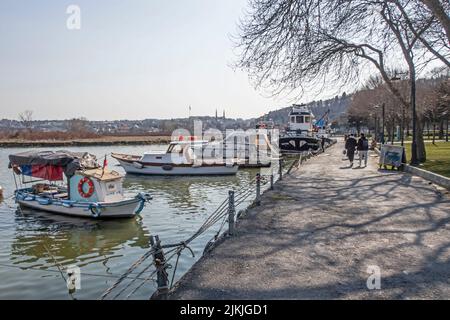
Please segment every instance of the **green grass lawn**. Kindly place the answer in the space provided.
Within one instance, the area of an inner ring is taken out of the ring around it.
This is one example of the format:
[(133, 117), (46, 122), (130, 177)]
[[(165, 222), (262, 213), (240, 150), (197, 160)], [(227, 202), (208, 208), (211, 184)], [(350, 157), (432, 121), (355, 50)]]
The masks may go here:
[[(427, 159), (428, 160), (424, 163), (419, 167), (445, 176), (450, 177), (450, 142), (436, 142), (435, 146), (431, 143), (426, 143)], [(411, 144), (405, 144), (407, 156), (407, 161), (409, 161), (411, 157)]]

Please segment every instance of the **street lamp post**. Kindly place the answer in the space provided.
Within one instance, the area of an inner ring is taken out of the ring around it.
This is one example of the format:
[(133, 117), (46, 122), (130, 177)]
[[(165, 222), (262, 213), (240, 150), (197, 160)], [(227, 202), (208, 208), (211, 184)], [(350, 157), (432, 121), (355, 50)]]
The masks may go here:
[(449, 142), (449, 115), (447, 115), (446, 124), (446, 142)]
[[(370, 113), (369, 116), (371, 120), (373, 117), (374, 123), (373, 121), (374, 127), (373, 127), (374, 129), (374, 136), (376, 141), (376, 131), (377, 127), (376, 120), (376, 114)], [(369, 124), (369, 133), (371, 133), (370, 125), (370, 121)]]
[(385, 142), (385, 103), (383, 103), (382, 106), (382, 132), (381, 143), (384, 144)]
[(379, 119), (377, 114), (375, 114), (375, 137), (376, 141), (379, 141)]
[[(385, 142), (384, 132), (385, 128), (385, 104), (384, 102), (381, 106), (382, 110), (382, 119), (381, 117), (382, 123), (382, 130), (380, 140), (381, 144), (384, 144)], [(376, 125), (376, 135), (380, 136), (378, 135), (380, 134), (378, 131), (378, 125)], [(378, 110), (380, 107), (379, 105), (375, 105), (374, 108)], [(377, 122), (376, 122), (377, 124), (379, 123)]]
[[(401, 125), (400, 123), (401, 129), (401, 133), (400, 131), (401, 137), (401, 146), (404, 146), (404, 140), (405, 122), (405, 107), (402, 103), (402, 108)], [(396, 84), (397, 83), (401, 81), (401, 78), (396, 75), (395, 76), (391, 78), (392, 83)]]
[(401, 132), (401, 146), (404, 146), (404, 140), (405, 124), (405, 108), (402, 104), (402, 115)]
[(410, 101), (412, 108), (412, 130), (411, 161), (411, 165), (415, 166), (419, 164), (419, 162), (417, 156), (417, 123), (416, 100), (416, 82), (415, 75), (414, 73), (409, 75), (410, 77), (410, 97)]

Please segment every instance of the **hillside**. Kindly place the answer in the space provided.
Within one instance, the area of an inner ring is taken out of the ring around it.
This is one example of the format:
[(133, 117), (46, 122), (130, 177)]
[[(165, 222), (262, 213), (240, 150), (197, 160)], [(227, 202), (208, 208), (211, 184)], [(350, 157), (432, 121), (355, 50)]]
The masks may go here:
[[(345, 113), (350, 103), (351, 99), (351, 95), (345, 93), (341, 96), (337, 96), (333, 99), (314, 101), (306, 104), (306, 106), (310, 108), (314, 115), (319, 118), (323, 115), (330, 109), (330, 113), (329, 117), (330, 121), (336, 120)], [(259, 118), (258, 120), (273, 120), (276, 125), (282, 125), (287, 123), (288, 119), (288, 115), (291, 110), (291, 106), (272, 111)]]
[[(106, 121), (90, 121), (85, 118), (64, 120), (39, 120), (31, 121), (28, 125), (21, 121), (16, 120), (0, 119), (0, 139), (45, 140), (65, 140), (85, 138), (93, 138), (108, 135), (153, 135), (168, 134), (177, 128), (191, 128), (193, 120), (201, 120), (205, 128), (217, 128), (222, 130), (226, 129), (237, 128), (245, 129), (254, 128), (258, 121), (272, 119), (276, 125), (285, 126), (288, 121), (288, 114), (291, 109), (291, 105), (277, 110), (272, 111), (258, 118), (248, 119), (233, 119), (229, 118), (205, 116), (201, 117), (197, 116), (193, 116), (189, 118), (163, 119), (126, 120)], [(329, 119), (333, 121), (344, 115), (350, 103), (351, 95), (342, 94), (332, 99), (315, 101), (306, 104), (318, 119), (330, 109)]]

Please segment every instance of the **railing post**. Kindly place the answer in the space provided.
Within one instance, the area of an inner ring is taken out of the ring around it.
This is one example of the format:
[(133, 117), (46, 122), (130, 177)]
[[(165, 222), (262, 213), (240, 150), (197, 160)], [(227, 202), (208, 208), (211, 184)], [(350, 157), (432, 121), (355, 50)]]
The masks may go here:
[(260, 199), (261, 193), (260, 195), (261, 187), (261, 177), (260, 173), (257, 173), (256, 176), (256, 205), (260, 206)]
[(274, 178), (273, 171), (270, 176), (270, 190), (273, 190), (274, 188)]
[(279, 179), (281, 182), (282, 178), (282, 166), (283, 162), (282, 158), (279, 158)]
[(155, 253), (153, 255), (154, 263), (157, 270), (157, 284), (158, 288), (151, 298), (153, 300), (166, 300), (169, 292), (169, 287), (168, 274), (166, 270), (165, 262), (166, 262), (164, 253), (162, 249), (160, 240), (158, 235), (150, 237), (150, 242)]
[(228, 231), (228, 235), (230, 235), (230, 236), (234, 234), (235, 224), (235, 210), (234, 195), (234, 191), (232, 190), (229, 191), (228, 208), (228, 220), (229, 226)]
[(257, 156), (256, 163), (258, 166), (260, 163), (260, 148), (259, 141), (260, 137), (259, 135), (259, 131), (258, 129), (256, 137), (257, 139), (256, 150), (257, 148), (256, 153), (257, 153), (256, 156)]

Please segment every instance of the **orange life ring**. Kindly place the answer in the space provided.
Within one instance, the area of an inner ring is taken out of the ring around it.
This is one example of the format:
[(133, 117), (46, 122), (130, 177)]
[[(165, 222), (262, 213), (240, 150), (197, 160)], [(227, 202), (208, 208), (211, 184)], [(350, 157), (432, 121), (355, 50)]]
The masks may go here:
[[(84, 198), (89, 198), (93, 195), (94, 191), (95, 190), (93, 181), (87, 177), (85, 177), (81, 179), (78, 184), (78, 191), (80, 195)], [(85, 183), (87, 183), (89, 188), (87, 192), (84, 192), (83, 187)]]

